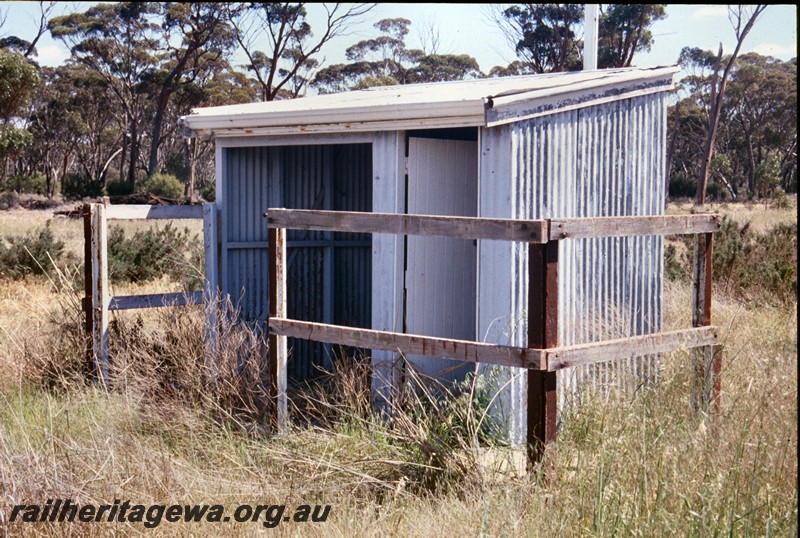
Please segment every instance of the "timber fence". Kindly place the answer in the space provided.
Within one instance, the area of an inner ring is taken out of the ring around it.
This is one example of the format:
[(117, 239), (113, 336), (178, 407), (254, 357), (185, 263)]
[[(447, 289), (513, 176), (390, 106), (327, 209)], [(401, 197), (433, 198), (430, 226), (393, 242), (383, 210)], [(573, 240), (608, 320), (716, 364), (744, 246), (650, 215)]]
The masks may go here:
[[(692, 348), (694, 372), (691, 401), (695, 408), (711, 406), (711, 412), (717, 411), (720, 388), (720, 358), (716, 327), (711, 325), (711, 280), (713, 233), (719, 230), (719, 216), (715, 214), (669, 216), (611, 217), (526, 220), (304, 210), (271, 209), (266, 212), (269, 250), (269, 371), (271, 380), (272, 424), (276, 431), (285, 430), (288, 424), (287, 383), (288, 337), (369, 349), (521, 368), (527, 370), (527, 440), (528, 460), (532, 465), (541, 459), (544, 446), (556, 439), (557, 371), (568, 367), (598, 363), (620, 358), (669, 352), (682, 348)], [(529, 255), (529, 286), (527, 316), (527, 347), (517, 347), (294, 320), (287, 317), (287, 229), (434, 236), (527, 242)], [(558, 345), (558, 243), (563, 239), (671, 234), (695, 234), (692, 328), (569, 346)]]

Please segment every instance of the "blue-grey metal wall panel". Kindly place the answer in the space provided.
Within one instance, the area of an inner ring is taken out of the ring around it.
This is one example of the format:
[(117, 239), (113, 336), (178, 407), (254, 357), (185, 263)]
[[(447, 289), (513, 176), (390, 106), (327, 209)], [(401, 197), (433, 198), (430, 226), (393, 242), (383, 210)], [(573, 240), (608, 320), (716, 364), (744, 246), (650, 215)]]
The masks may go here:
[[(240, 310), (241, 318), (258, 326), (268, 317), (268, 267), (267, 230), (263, 214), (270, 206), (300, 209), (338, 209), (370, 212), (372, 201), (372, 183), (371, 151), (369, 143), (343, 145), (322, 145), (226, 148), (224, 158), (224, 198), (222, 221), (222, 288)], [(371, 319), (371, 244), (369, 236), (354, 234), (334, 234), (318, 231), (288, 230), (288, 315), (295, 319), (368, 327)], [(328, 353), (322, 344), (290, 339), (289, 376), (295, 379), (306, 379), (327, 364)]]
[(270, 207), (270, 178), (275, 152), (273, 148), (255, 147), (251, 148), (228, 148), (225, 155), (224, 202), (221, 222), (222, 244), (222, 269), (221, 282), (223, 290), (240, 309), (242, 318), (251, 321), (264, 321), (268, 315), (266, 268), (268, 264), (268, 256), (266, 248), (267, 231), (262, 214)]

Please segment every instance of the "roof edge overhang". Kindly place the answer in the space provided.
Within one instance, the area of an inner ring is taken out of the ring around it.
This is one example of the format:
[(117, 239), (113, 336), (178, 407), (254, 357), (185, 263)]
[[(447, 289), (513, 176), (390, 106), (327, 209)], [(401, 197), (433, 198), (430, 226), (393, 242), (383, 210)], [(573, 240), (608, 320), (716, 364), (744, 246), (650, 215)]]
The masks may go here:
[(681, 69), (677, 66), (610, 71), (596, 78), (579, 82), (571, 82), (539, 89), (513, 91), (483, 97), (431, 103), (387, 104), (287, 111), (208, 114), (193, 114), (181, 118), (188, 135), (206, 138), (254, 136), (278, 136), (351, 132), (366, 132), (455, 127), (492, 127), (556, 113), (632, 97), (674, 90), (674, 76)]
[(362, 132), (399, 130), (437, 127), (464, 127), (485, 125), (486, 99), (474, 99), (440, 103), (424, 103), (400, 107), (388, 105), (344, 108), (337, 110), (316, 110), (269, 113), (269, 124), (265, 124), (265, 113), (240, 114), (205, 118), (191, 115), (182, 117), (185, 126), (195, 133), (220, 137), (251, 135), (266, 135), (317, 134), (341, 132)]
[(485, 126), (492, 127), (542, 116), (639, 96), (674, 90), (674, 76), (680, 69), (677, 65), (647, 70), (637, 70), (624, 75), (590, 80), (561, 87), (493, 97), (491, 107), (487, 108)]

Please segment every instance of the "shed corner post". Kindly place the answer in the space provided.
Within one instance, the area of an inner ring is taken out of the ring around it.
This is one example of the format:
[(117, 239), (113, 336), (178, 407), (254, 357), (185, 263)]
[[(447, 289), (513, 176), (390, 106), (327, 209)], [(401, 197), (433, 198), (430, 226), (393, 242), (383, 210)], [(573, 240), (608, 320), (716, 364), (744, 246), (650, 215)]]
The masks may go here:
[(220, 310), (218, 274), (218, 250), (219, 246), (218, 235), (217, 209), (215, 203), (203, 203), (203, 233), (205, 258), (204, 281), (204, 299), (206, 322), (205, 345), (205, 366), (212, 383), (216, 383), (219, 373), (219, 314)]
[[(269, 391), (270, 409), (270, 422), (273, 433), (285, 433), (288, 429), (287, 372), (287, 363), (288, 353), (286, 336), (276, 334), (272, 329), (268, 327), (268, 369), (270, 377)], [(287, 317), (286, 273), (287, 269), (286, 244), (286, 229), (269, 227), (268, 232), (269, 266), (269, 320)]]
[[(721, 384), (721, 372), (722, 346), (717, 344), (700, 347), (692, 351), (693, 374), (691, 388), (691, 404), (693, 411), (708, 413), (712, 418), (718, 413)], [(713, 238), (713, 232), (696, 234), (694, 247), (692, 325), (696, 327), (711, 326)]]
[[(528, 348), (545, 349), (558, 347), (558, 240), (547, 240), (547, 243), (529, 243), (528, 323)], [(527, 377), (527, 445), (528, 467), (530, 472), (541, 461), (546, 445), (556, 440), (557, 418), (557, 375), (555, 371), (529, 369)]]

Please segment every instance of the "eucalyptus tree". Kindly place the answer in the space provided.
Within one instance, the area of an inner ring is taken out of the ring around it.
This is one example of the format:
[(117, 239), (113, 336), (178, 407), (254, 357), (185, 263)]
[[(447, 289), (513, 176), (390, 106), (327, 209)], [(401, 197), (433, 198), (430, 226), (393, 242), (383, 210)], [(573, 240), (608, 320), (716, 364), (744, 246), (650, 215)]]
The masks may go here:
[(122, 141), (125, 125), (124, 121), (108, 103), (113, 99), (113, 92), (108, 82), (95, 71), (79, 63), (70, 63), (54, 68), (42, 68), (43, 84), (35, 96), (29, 120), (33, 141), (29, 150), (30, 157), (35, 160), (47, 179), (48, 193), (53, 194), (59, 181), (65, 186), (64, 181), (71, 172), (74, 177), (73, 183), (83, 183), (70, 185), (74, 192), (65, 194), (78, 195), (99, 192), (105, 186), (112, 163), (122, 151)]
[[(497, 66), (490, 73), (496, 77), (511, 74), (557, 72), (582, 69), (584, 9), (583, 4), (515, 4), (507, 7), (497, 6), (493, 13), (494, 20), (503, 32), (519, 59), (507, 67)], [(608, 4), (601, 8), (598, 41), (598, 68), (630, 67), (637, 52), (649, 50), (654, 39), (650, 27), (657, 21), (666, 17), (665, 4)]]
[(360, 41), (346, 49), (346, 57), (351, 63), (336, 64), (319, 70), (312, 84), (320, 93), (331, 93), (374, 86), (457, 80), (483, 76), (475, 59), (468, 55), (435, 53), (429, 53), (421, 49), (412, 49), (407, 46), (406, 41), (412, 22), (405, 18), (382, 19), (373, 26), (379, 31), (378, 36)]
[(314, 7), (324, 10), (324, 21), (321, 28), (313, 30), (308, 20), (307, 3), (269, 3), (255, 2), (247, 4), (236, 4), (231, 7), (231, 21), (236, 31), (236, 38), (247, 60), (245, 67), (256, 79), (260, 89), (259, 98), (263, 101), (270, 101), (281, 98), (296, 98), (305, 90), (310, 80), (312, 71), (319, 67), (320, 62), (317, 56), (332, 39), (344, 34), (357, 22), (373, 8), (374, 4), (318, 4)]
[(29, 131), (15, 122), (24, 112), (39, 81), (39, 77), (35, 68), (22, 54), (12, 51), (0, 49), (0, 159), (1, 171), (5, 171), (7, 159), (17, 154), (31, 142), (31, 136)]
[(710, 79), (709, 112), (708, 127), (704, 144), (703, 158), (695, 198), (695, 203), (702, 206), (705, 202), (707, 186), (713, 160), (715, 145), (725, 95), (731, 73), (743, 43), (758, 18), (768, 6), (764, 5), (748, 6), (740, 5), (729, 7), (729, 17), (736, 36), (736, 45), (732, 54), (723, 61), (723, 48), (721, 42), (715, 59), (713, 71)]
[(53, 37), (61, 40), (70, 46), (73, 58), (96, 73), (107, 83), (122, 114), (126, 126), (122, 146), (120, 162), (120, 180), (124, 177), (123, 171), (127, 154), (127, 182), (132, 190), (135, 185), (144, 125), (146, 98), (142, 83), (145, 74), (158, 69), (159, 59), (157, 53), (160, 43), (160, 27), (154, 19), (158, 12), (158, 5), (150, 2), (121, 2), (113, 4), (97, 4), (82, 13), (74, 13), (53, 18), (49, 22), (48, 27)]
[(197, 77), (197, 72), (215, 65), (215, 60), (224, 57), (232, 50), (236, 43), (233, 27), (228, 22), (228, 8), (224, 4), (209, 2), (170, 2), (157, 5), (157, 10), (162, 19), (161, 27), (162, 33), (158, 55), (158, 65), (148, 78), (156, 89), (155, 107), (150, 134), (150, 149), (147, 170), (149, 176), (159, 170), (159, 149), (164, 140), (162, 131), (166, 114), (172, 97), (181, 87), (187, 77)]

